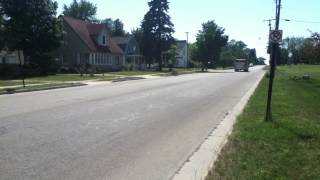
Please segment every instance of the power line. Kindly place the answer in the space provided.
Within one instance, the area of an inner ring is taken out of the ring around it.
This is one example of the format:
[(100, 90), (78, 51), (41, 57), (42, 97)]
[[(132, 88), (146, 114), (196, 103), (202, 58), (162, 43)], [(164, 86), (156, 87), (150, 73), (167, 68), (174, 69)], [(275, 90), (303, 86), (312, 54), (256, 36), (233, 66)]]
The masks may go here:
[(320, 24), (320, 22), (318, 21), (312, 21), (302, 20), (288, 19), (280, 19), (282, 20), (296, 22), (305, 23), (316, 24)]

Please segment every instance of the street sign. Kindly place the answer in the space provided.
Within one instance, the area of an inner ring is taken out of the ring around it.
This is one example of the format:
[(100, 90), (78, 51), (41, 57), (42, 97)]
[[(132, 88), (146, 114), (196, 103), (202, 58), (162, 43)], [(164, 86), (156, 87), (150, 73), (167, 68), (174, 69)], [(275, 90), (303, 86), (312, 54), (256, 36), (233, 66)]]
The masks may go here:
[(283, 31), (281, 30), (272, 30), (271, 32), (270, 30), (269, 41), (273, 43), (278, 43), (282, 42), (282, 37)]

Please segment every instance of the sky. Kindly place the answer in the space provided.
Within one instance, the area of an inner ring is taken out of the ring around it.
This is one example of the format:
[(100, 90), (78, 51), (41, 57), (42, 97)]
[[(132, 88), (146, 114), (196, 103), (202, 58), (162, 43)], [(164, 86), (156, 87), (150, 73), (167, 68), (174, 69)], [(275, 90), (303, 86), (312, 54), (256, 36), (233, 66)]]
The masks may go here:
[[(213, 20), (221, 27), (225, 28), (225, 34), (229, 36), (229, 40), (233, 39), (243, 41), (250, 48), (256, 48), (258, 57), (262, 56), (268, 59), (268, 55), (266, 52), (266, 48), (268, 41), (268, 33), (269, 31), (268, 22), (264, 22), (263, 20), (275, 18), (275, 0), (168, 0), (170, 4), (169, 14), (175, 26), (175, 30), (174, 37), (180, 40), (187, 40), (186, 32), (189, 32), (189, 42), (195, 42), (197, 33), (202, 27), (202, 23)], [(292, 36), (305, 37), (311, 36), (309, 31), (316, 32), (320, 32), (320, 4), (320, 0), (282, 0), (281, 18), (293, 20), (319, 22), (319, 23), (309, 23), (293, 21), (280, 21), (280, 28), (284, 33), (284, 37)], [(132, 29), (139, 27), (144, 16), (149, 9), (147, 3), (151, 0), (88, 0), (98, 6), (97, 17), (99, 19), (112, 18), (114, 19), (119, 18), (124, 24), (126, 31), (131, 32)], [(57, 0), (59, 7), (58, 14), (62, 13), (64, 3), (68, 5), (74, 0)], [(274, 28), (274, 22), (272, 24)]]

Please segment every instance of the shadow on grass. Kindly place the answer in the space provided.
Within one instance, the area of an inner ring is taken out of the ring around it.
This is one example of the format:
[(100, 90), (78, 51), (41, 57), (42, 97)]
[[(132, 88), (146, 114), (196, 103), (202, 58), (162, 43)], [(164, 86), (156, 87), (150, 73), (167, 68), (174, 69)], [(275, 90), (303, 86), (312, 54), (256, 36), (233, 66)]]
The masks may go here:
[(279, 121), (275, 121), (274, 123), (275, 127), (280, 128), (289, 132), (298, 138), (302, 140), (309, 140), (317, 138), (317, 135), (312, 132), (313, 128), (307, 125), (301, 123), (297, 124), (294, 124), (294, 126), (291, 126), (287, 123)]

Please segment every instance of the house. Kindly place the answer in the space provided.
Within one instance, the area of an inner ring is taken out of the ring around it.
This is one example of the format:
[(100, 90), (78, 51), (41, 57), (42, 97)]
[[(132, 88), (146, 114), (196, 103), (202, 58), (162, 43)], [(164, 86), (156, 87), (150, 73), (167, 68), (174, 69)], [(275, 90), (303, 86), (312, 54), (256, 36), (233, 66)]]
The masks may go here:
[[(23, 65), (25, 64), (24, 59), (23, 51), (16, 51), (10, 52), (3, 50), (4, 51), (0, 51), (0, 77), (4, 77), (7, 78), (9, 77), (14, 78), (19, 76), (21, 72), (19, 65)], [(19, 58), (19, 54), (20, 56), (20, 61)]]
[[(112, 38), (110, 35), (110, 29), (106, 25), (97, 23), (91, 23), (65, 16), (62, 15), (64, 32), (65, 32), (63, 44), (53, 53), (54, 58), (60, 63), (63, 68), (70, 69), (83, 66), (89, 66), (102, 71), (111, 71), (120, 70), (127, 65), (126, 59), (134, 55), (142, 57), (138, 51), (134, 51), (134, 54), (127, 53), (130, 49), (134, 49), (130, 45), (135, 46), (135, 49), (139, 50), (138, 44), (132, 43), (122, 45), (122, 44), (117, 41), (116, 42), (117, 38)], [(142, 64), (145, 62), (139, 61), (131, 63)]]
[(145, 69), (146, 67), (144, 56), (140, 55), (140, 48), (138, 43), (134, 38), (133, 36), (127, 36), (125, 37), (112, 37), (111, 40), (113, 42), (119, 46), (123, 52), (123, 53), (125, 57), (125, 61), (123, 63), (124, 66), (131, 66), (131, 65), (136, 69)]
[[(3, 65), (19, 65), (21, 59), (21, 64), (24, 64), (24, 59), (23, 52), (21, 51), (7, 52), (9, 51), (0, 51), (0, 64)], [(20, 61), (19, 59), (19, 53), (20, 54)]]
[(177, 47), (177, 54), (178, 54), (177, 58), (177, 62), (175, 66), (175, 67), (179, 67), (184, 68), (188, 67), (188, 46), (187, 41), (183, 40), (180, 40), (175, 42)]

